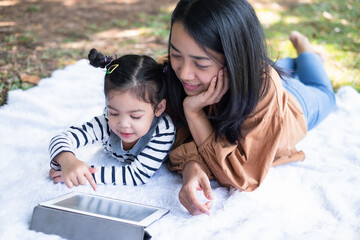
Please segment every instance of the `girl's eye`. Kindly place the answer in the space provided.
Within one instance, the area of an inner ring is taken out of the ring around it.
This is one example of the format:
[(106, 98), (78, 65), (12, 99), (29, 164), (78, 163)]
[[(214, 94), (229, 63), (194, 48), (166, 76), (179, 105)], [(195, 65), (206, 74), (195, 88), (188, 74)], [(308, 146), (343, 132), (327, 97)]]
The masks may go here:
[(131, 118), (136, 120), (141, 118), (143, 116), (131, 116)]
[(113, 113), (109, 112), (109, 115), (112, 116), (118, 116), (118, 113)]

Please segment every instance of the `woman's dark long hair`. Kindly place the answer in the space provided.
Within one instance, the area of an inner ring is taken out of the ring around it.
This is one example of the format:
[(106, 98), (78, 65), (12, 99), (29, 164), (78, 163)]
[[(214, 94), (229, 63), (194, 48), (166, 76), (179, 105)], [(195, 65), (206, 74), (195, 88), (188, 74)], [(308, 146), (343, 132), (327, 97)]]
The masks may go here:
[[(249, 117), (263, 95), (266, 94), (268, 88), (269, 72), (273, 63), (268, 57), (268, 53), (263, 30), (254, 10), (246, 0), (180, 0), (177, 5), (172, 15), (171, 22), (171, 30), (174, 22), (181, 22), (188, 33), (206, 53), (210, 54), (209, 50), (223, 54), (225, 58), (225, 65), (227, 69), (229, 78), (229, 90), (217, 105), (217, 114), (212, 114), (209, 118), (215, 130), (216, 136), (225, 136), (230, 143), (235, 143), (241, 136), (241, 125), (245, 119)], [(173, 69), (169, 66), (168, 77), (168, 100), (170, 105), (181, 124), (186, 125), (182, 102), (186, 96), (184, 90)], [(171, 33), (169, 39), (169, 47), (171, 40)], [(171, 66), (170, 56), (168, 60)], [(170, 47), (168, 50), (170, 55)]]

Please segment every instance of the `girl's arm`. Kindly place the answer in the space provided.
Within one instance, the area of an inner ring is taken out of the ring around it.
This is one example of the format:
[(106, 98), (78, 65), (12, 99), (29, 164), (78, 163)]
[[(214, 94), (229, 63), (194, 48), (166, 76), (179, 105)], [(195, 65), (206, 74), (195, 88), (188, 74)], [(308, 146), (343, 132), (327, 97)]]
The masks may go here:
[(81, 161), (75, 157), (74, 150), (82, 146), (99, 141), (103, 141), (109, 137), (109, 128), (105, 116), (101, 115), (102, 116), (95, 117), (89, 122), (86, 123), (79, 127), (72, 126), (66, 131), (52, 138), (49, 147), (49, 151), (51, 160), (50, 165), (53, 171), (50, 171), (50, 177), (56, 182), (64, 182), (69, 188), (80, 185), (85, 185), (87, 180), (90, 183), (94, 190), (96, 190), (96, 185), (92, 175), (95, 169), (91, 169), (85, 162)]
[(85, 185), (87, 180), (96, 192), (96, 184), (94, 179), (91, 174), (96, 170), (89, 167), (86, 163), (81, 161), (77, 159), (73, 153), (67, 152), (62, 152), (56, 156), (55, 161), (61, 165), (61, 171), (56, 171), (52, 169), (50, 171), (50, 176), (55, 183), (61, 182), (65, 183), (67, 187), (71, 188), (74, 186)]
[(173, 144), (175, 137), (175, 129), (170, 117), (164, 114), (161, 119), (152, 137), (148, 143), (130, 164), (123, 166), (97, 167), (98, 171), (93, 175), (97, 184), (103, 184), (126, 185), (136, 186), (144, 184), (149, 181), (151, 177), (161, 166), (161, 165), (166, 158)]
[(102, 115), (93, 118), (90, 122), (87, 122), (80, 126), (72, 126), (66, 131), (57, 135), (50, 140), (49, 149), (48, 149), (50, 156), (51, 161), (50, 164), (51, 168), (55, 170), (61, 170), (61, 167), (57, 161), (55, 161), (55, 157), (62, 152), (69, 152), (75, 155), (74, 150), (80, 147), (85, 146), (88, 144), (92, 144), (99, 141), (105, 141), (109, 137), (110, 131), (107, 121), (104, 115)]

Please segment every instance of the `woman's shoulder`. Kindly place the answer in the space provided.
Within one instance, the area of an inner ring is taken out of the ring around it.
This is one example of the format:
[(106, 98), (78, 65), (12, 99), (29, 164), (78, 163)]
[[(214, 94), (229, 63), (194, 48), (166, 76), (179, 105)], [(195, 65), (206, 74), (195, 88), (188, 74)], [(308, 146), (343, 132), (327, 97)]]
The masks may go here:
[(271, 67), (268, 72), (266, 83), (266, 89), (263, 94), (253, 112), (252, 118), (263, 118), (267, 116), (276, 115), (281, 115), (284, 103), (286, 100), (286, 96), (284, 96), (284, 89), (282, 85), (280, 76), (275, 69)]

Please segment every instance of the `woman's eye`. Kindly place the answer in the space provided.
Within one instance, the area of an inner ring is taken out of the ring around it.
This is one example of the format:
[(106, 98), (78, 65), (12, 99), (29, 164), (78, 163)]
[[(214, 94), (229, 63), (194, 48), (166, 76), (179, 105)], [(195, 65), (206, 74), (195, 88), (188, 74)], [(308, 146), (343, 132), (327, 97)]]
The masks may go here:
[(170, 56), (173, 58), (177, 59), (181, 58), (181, 56), (176, 54), (171, 54)]
[(196, 67), (200, 69), (205, 69), (209, 66), (205, 65), (202, 65), (195, 63)]
[(113, 113), (109, 112), (109, 115), (112, 116), (118, 116), (118, 113)]

